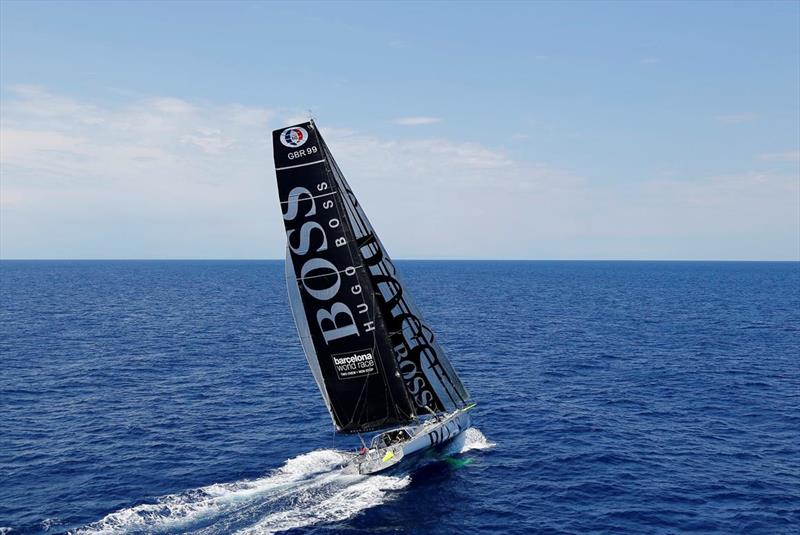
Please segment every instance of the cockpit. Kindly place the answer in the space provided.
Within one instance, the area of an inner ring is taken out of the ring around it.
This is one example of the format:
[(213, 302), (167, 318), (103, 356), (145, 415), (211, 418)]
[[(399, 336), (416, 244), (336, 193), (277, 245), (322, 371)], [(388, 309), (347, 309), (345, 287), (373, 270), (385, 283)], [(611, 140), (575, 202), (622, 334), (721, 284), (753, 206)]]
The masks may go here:
[(382, 433), (374, 437), (371, 442), (371, 448), (384, 448), (409, 440), (411, 435), (407, 429), (401, 428)]

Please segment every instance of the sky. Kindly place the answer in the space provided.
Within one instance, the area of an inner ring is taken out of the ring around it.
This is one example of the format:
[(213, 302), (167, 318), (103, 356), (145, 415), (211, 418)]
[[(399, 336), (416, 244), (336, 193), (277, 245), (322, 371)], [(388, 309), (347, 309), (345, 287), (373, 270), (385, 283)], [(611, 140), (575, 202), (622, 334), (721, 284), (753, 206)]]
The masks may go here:
[(389, 252), (394, 258), (513, 259), (800, 260), (800, 2), (440, 2), (436, 3), (172, 2), (22, 2), (0, 1), (0, 258), (283, 258), (285, 242), (272, 161), (270, 131), (313, 117)]

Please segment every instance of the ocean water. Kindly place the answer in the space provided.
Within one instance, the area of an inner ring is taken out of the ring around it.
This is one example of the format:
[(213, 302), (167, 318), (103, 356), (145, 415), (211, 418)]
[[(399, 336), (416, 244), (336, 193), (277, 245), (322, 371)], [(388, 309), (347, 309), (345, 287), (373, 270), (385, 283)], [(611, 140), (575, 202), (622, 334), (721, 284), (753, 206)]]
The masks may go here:
[(478, 404), (466, 439), (445, 454), (386, 475), (346, 477), (335, 467), (354, 439), (335, 435), (301, 351), (286, 300), (282, 262), (189, 261), (69, 262), (3, 261), (0, 272), (0, 533), (436, 533), (797, 533), (800, 522), (800, 263), (572, 262), (399, 262), (398, 267)]

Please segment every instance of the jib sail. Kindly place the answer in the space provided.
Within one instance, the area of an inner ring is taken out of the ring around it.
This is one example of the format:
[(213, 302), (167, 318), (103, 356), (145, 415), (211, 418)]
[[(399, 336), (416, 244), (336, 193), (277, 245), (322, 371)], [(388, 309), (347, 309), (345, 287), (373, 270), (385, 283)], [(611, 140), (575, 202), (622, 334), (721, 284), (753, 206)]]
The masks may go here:
[(378, 297), (378, 308), (387, 326), (398, 369), (418, 412), (437, 411), (449, 411), (466, 406), (469, 402), (469, 395), (431, 329), (424, 323), (422, 316), (407, 288), (403, 285), (394, 265), (334, 159), (324, 140), (320, 137), (325, 156), (331, 167), (337, 188), (342, 193), (348, 219), (359, 247), (359, 255), (367, 267), (373, 289)]
[(274, 131), (273, 136), (274, 155), (279, 194), (287, 237), (287, 283), (293, 312), (306, 355), (337, 429), (344, 432), (361, 432), (409, 422), (419, 414), (463, 407), (469, 398), (466, 390), (399, 280), (394, 267), (313, 122)]

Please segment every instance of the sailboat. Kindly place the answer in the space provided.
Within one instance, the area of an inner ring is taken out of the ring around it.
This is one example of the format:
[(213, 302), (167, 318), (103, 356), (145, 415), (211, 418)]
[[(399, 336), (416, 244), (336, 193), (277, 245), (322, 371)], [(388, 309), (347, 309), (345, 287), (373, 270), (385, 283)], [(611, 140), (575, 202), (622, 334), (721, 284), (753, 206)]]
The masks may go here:
[[(364, 475), (382, 471), (415, 454), (443, 446), (456, 439), (471, 425), (469, 410), (475, 405), (430, 328), (425, 324), (409, 292), (342, 173), (313, 120), (273, 131), (273, 149), (279, 196), (287, 238), (285, 273), (291, 309), (308, 363), (338, 433), (359, 435), (363, 448), (347, 462), (346, 470)], [(368, 446), (362, 434), (375, 432)]]

